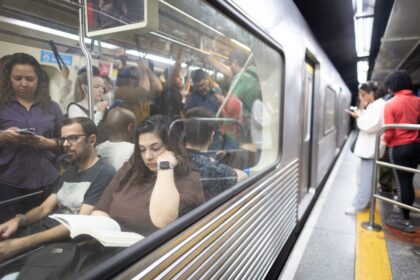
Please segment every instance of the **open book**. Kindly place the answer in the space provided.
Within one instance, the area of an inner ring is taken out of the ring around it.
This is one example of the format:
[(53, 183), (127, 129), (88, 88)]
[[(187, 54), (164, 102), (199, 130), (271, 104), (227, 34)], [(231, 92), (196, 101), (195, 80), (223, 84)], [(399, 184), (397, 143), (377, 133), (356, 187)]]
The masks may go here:
[(133, 232), (121, 232), (121, 229), (118, 223), (110, 217), (100, 216), (82, 215), (60, 214), (55, 214), (48, 216), (51, 218), (56, 220), (65, 226), (70, 232), (70, 237), (73, 238), (80, 235), (89, 235), (95, 238), (105, 247), (128, 247), (144, 238), (143, 236)]

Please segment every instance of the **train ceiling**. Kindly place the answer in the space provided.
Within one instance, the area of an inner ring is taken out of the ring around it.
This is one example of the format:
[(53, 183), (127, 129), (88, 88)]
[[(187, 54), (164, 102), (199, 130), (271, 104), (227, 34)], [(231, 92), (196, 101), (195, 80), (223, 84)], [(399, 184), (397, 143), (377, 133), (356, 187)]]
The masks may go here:
[(333, 1), (329, 0), (293, 0), (304, 17), (321, 46), (341, 75), (344, 81), (352, 92), (356, 92), (358, 84), (357, 79), (357, 70), (356, 66), (357, 60), (355, 46), (355, 38), (353, 18), (353, 9), (351, 0), (338, 0)]
[[(194, 59), (196, 65), (203, 66), (206, 62), (203, 56), (211, 52), (226, 60), (230, 51), (237, 46), (228, 38), (235, 37), (232, 33), (234, 28), (228, 24), (221, 26), (217, 26), (218, 32), (194, 22), (193, 18), (181, 15), (177, 9), (172, 8), (170, 4), (177, 3), (181, 10), (194, 17), (199, 18), (210, 26), (213, 17), (201, 15), (201, 9), (193, 9), (198, 5), (189, 5), (187, 1), (181, 2), (174, 0), (159, 1), (159, 12), (162, 16), (159, 21), (159, 26), (157, 32), (150, 32), (139, 37), (137, 45), (133, 35), (121, 36), (114, 40), (107, 40), (107, 42), (128, 49), (137, 49), (143, 52), (163, 56), (180, 53), (182, 61)], [(41, 30), (30, 30), (26, 28), (20, 28), (6, 20), (11, 18), (46, 26), (72, 34), (77, 34), (79, 24), (78, 19), (78, 5), (76, 0), (0, 0), (0, 32), (2, 39), (10, 42), (42, 48), (49, 48), (48, 40), (54, 40), (57, 44), (60, 52), (81, 53), (77, 41), (59, 37)], [(102, 55), (118, 59), (118, 53), (111, 48), (106, 49), (102, 48)], [(138, 59), (134, 55), (130, 55), (134, 59)], [(212, 39), (217, 37), (217, 41)]]

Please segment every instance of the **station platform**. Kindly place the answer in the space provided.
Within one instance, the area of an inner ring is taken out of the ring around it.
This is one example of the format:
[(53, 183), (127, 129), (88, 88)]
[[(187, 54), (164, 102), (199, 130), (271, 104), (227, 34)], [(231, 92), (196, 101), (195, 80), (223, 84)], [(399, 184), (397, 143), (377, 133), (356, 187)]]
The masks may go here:
[[(377, 232), (364, 229), (361, 224), (369, 219), (369, 210), (355, 215), (346, 215), (345, 210), (351, 203), (356, 193), (358, 182), (360, 159), (350, 151), (350, 144), (355, 136), (351, 135), (336, 163), (297, 241), (279, 278), (283, 280), (334, 279), (352, 280), (376, 279), (385, 280), (420, 279), (420, 255), (415, 255), (414, 248), (420, 246), (420, 215), (411, 213), (411, 219), (416, 231), (412, 233), (407, 233), (395, 228), (385, 225), (385, 221), (399, 217), (398, 208), (384, 202), (376, 202), (375, 223), (382, 225), (382, 230)], [(419, 177), (415, 176), (415, 185), (417, 193), (415, 206), (419, 207), (420, 201), (419, 193), (420, 185)]]

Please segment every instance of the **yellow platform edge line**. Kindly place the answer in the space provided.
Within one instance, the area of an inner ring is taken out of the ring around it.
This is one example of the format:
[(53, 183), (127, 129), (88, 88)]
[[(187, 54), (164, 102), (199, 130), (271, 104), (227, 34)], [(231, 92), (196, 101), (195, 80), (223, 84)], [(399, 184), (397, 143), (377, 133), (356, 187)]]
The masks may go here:
[[(362, 223), (369, 220), (369, 211), (358, 213), (357, 218), (356, 256), (355, 265), (355, 280), (392, 280), (392, 275), (386, 243), (383, 230), (378, 232), (365, 229), (361, 226)], [(379, 211), (379, 206), (377, 206), (375, 213), (375, 223), (382, 226), (381, 217)]]

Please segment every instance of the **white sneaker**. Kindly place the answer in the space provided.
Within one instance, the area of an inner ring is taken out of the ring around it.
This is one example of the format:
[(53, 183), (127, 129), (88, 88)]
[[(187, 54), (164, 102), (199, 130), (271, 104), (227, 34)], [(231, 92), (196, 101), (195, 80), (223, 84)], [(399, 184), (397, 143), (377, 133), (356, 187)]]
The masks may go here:
[(350, 215), (354, 215), (360, 212), (362, 212), (366, 209), (364, 208), (360, 209), (353, 207), (355, 206), (351, 206), (349, 207), (345, 210), (345, 214)]

